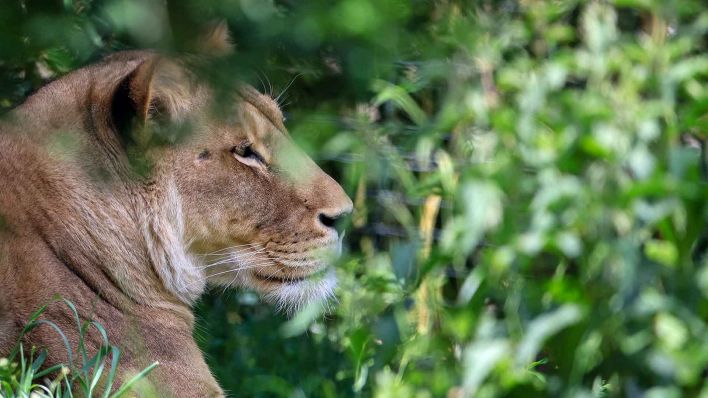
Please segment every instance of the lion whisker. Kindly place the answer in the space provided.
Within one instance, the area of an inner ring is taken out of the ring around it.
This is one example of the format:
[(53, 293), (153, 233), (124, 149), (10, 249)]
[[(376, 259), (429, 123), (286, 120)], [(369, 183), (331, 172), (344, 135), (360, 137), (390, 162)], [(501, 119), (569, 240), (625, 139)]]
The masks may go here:
[(258, 250), (250, 249), (237, 249), (229, 252), (204, 254), (200, 255), (202, 257), (215, 257), (232, 256), (245, 255), (254, 254), (258, 254), (263, 253), (264, 249), (256, 249)]
[(266, 85), (261, 77), (261, 73), (260, 71), (256, 71), (256, 76), (261, 84), (262, 90), (264, 95), (267, 89)]
[[(258, 247), (258, 243), (247, 243), (249, 244), (244, 244), (231, 246), (207, 253), (203, 254), (198, 254), (201, 256), (218, 254), (219, 253), (226, 252), (230, 250), (248, 250), (253, 247)], [(259, 247), (257, 250), (261, 250), (263, 249)]]
[(269, 96), (272, 97), (273, 95), (273, 88), (272, 84), (269, 79), (267, 75), (264, 72), (264, 76), (269, 87)]
[(204, 270), (203, 269), (209, 268), (223, 264), (231, 263), (235, 262), (233, 258), (228, 258), (203, 266), (197, 268)]
[(246, 262), (254, 257), (257, 253), (250, 253), (243, 255), (244, 254), (234, 256), (230, 256), (227, 258), (222, 259), (213, 263), (208, 264), (197, 268), (201, 269), (206, 269), (215, 266), (227, 263), (231, 263)]
[(253, 268), (257, 268), (267, 264), (268, 263), (264, 263), (262, 264), (258, 264), (251, 266), (247, 267), (237, 268), (227, 270), (211, 275), (209, 275), (205, 278), (207, 279), (222, 275), (228, 274), (231, 273), (237, 273), (241, 271)]
[(248, 266), (244, 266), (236, 268), (230, 269), (216, 273), (211, 275), (208, 275), (204, 278), (207, 279), (212, 278), (220, 275), (227, 274), (231, 272), (237, 272), (253, 268), (257, 268), (262, 266), (271, 264), (273, 262), (267, 261), (257, 263), (253, 264), (249, 264)]
[(284, 93), (288, 90), (295, 81), (296, 79), (302, 75), (302, 73), (301, 72), (296, 74), (281, 92), (278, 96), (274, 99), (276, 103), (280, 104), (279, 100)]
[(260, 253), (253, 251), (245, 251), (241, 252), (237, 252), (225, 253), (218, 255), (211, 256), (214, 257), (218, 257), (211, 260), (215, 261), (220, 261), (224, 259), (236, 258), (242, 256), (247, 257), (251, 257), (251, 256), (256, 254), (260, 254)]

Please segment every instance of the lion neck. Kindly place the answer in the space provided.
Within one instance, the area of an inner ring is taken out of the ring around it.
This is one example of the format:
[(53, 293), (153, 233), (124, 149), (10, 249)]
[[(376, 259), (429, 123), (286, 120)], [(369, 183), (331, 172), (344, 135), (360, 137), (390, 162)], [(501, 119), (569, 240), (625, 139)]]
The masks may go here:
[(44, 237), (54, 252), (77, 274), (82, 274), (84, 282), (117, 305), (132, 303), (183, 310), (191, 305), (204, 290), (205, 281), (183, 241), (183, 228), (180, 202), (172, 183), (168, 181), (162, 185), (152, 184), (145, 185), (134, 182), (118, 184), (111, 189), (98, 191), (90, 188), (90, 182), (85, 187), (78, 183), (59, 194), (60, 190), (52, 190), (52, 197), (37, 202), (45, 209), (37, 209), (51, 219), (40, 222)]
[[(69, 76), (41, 90), (15, 111), (8, 128), (29, 137), (31, 151), (41, 165), (29, 173), (40, 174), (25, 179), (26, 184), (35, 184), (19, 195), (16, 201), (33, 203), (25, 209), (33, 225), (28, 227), (39, 232), (57, 257), (90, 287), (117, 305), (139, 304), (170, 308), (190, 315), (189, 307), (205, 289), (204, 277), (186, 248), (179, 195), (169, 178), (155, 178), (151, 182), (139, 181), (125, 172), (129, 169), (122, 160), (115, 160), (116, 148), (103, 138), (107, 127), (105, 118), (99, 117), (103, 105), (91, 97), (91, 106), (80, 100), (67, 102), (65, 98), (77, 98), (71, 91), (94, 91), (81, 76)], [(57, 156), (55, 143), (66, 132), (70, 132), (78, 147), (68, 149)], [(35, 114), (46, 114), (46, 122), (41, 124), (36, 121)], [(86, 109), (91, 109), (90, 119), (86, 117)], [(97, 174), (106, 181), (96, 181)]]
[(141, 219), (140, 223), (149, 261), (159, 277), (164, 287), (184, 303), (191, 304), (198, 298), (205, 289), (206, 281), (203, 273), (198, 265), (199, 263), (187, 250), (188, 244), (184, 241), (185, 229), (180, 198), (175, 185), (171, 179), (165, 178), (148, 196), (147, 202), (148, 206), (138, 210)]

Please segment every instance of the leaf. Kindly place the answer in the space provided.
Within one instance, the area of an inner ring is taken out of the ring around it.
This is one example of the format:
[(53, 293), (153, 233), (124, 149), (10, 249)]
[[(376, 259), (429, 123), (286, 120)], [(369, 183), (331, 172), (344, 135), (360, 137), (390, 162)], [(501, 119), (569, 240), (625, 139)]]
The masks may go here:
[(121, 386), (116, 393), (112, 394), (109, 398), (119, 398), (131, 391), (135, 384), (142, 379), (148, 375), (153, 369), (159, 365), (159, 362), (155, 362), (150, 365), (134, 376)]
[(516, 350), (516, 365), (520, 367), (525, 367), (532, 362), (546, 340), (550, 337), (564, 329), (582, 320), (583, 316), (583, 312), (579, 306), (574, 304), (565, 304), (555, 310), (539, 316), (532, 321), (526, 329), (523, 337)]
[(509, 342), (505, 339), (495, 339), (495, 340), (475, 342), (465, 349), (464, 361), (465, 371), (464, 369), (463, 388), (468, 396), (474, 396), (485, 379), (498, 363), (509, 355), (511, 348)]
[(373, 89), (379, 93), (374, 100), (374, 105), (377, 106), (385, 102), (390, 101), (407, 114), (416, 125), (423, 125), (428, 118), (424, 112), (413, 99), (406, 90), (401, 87), (382, 80), (376, 80), (373, 84)]

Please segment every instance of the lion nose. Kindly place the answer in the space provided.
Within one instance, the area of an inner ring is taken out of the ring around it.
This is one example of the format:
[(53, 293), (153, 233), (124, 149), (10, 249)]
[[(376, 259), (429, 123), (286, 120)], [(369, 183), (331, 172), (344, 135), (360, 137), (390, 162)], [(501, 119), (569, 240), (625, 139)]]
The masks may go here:
[(317, 216), (317, 219), (320, 224), (328, 229), (336, 229), (337, 221), (341, 219), (345, 216), (351, 213), (352, 209), (351, 205), (344, 208), (320, 211)]

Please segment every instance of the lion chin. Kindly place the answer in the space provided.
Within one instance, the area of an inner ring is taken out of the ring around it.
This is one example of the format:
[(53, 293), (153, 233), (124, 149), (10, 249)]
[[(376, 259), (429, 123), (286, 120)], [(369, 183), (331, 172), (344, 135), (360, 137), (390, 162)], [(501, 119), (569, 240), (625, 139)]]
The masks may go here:
[[(260, 288), (262, 297), (286, 315), (291, 316), (309, 305), (321, 305), (326, 308), (329, 303), (335, 299), (334, 290), (337, 284), (337, 279), (335, 271), (330, 268), (303, 279), (277, 281), (275, 285), (264, 289)], [(252, 273), (246, 277), (245, 286), (257, 286), (263, 283), (263, 279)]]
[[(209, 260), (200, 267), (206, 270), (205, 277), (209, 284), (227, 288), (238, 287), (254, 290), (267, 302), (273, 305), (277, 310), (290, 316), (311, 305), (316, 305), (327, 312), (330, 308), (330, 303), (336, 299), (334, 293), (338, 282), (334, 266), (335, 261), (341, 254), (343, 235), (336, 240), (324, 243), (318, 242), (307, 242), (315, 247), (306, 250), (290, 244), (285, 247), (252, 243), (207, 253), (200, 256)], [(298, 253), (296, 261), (288, 257), (289, 252)]]

